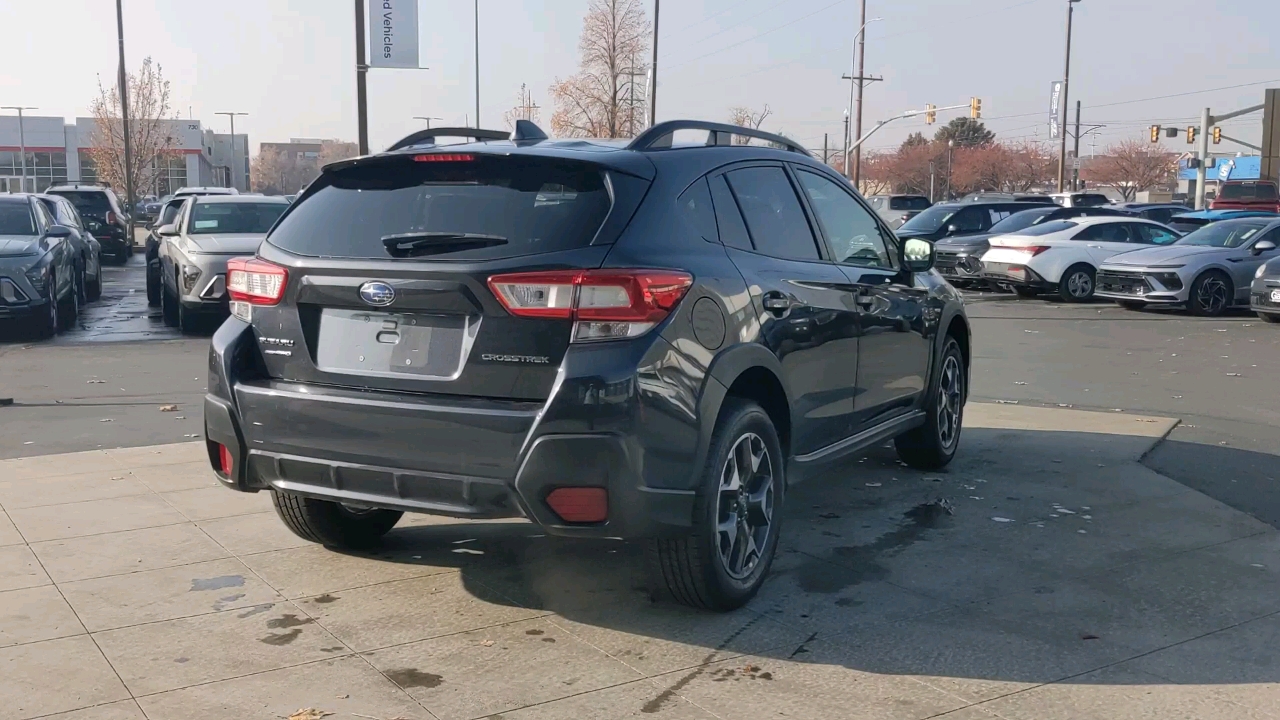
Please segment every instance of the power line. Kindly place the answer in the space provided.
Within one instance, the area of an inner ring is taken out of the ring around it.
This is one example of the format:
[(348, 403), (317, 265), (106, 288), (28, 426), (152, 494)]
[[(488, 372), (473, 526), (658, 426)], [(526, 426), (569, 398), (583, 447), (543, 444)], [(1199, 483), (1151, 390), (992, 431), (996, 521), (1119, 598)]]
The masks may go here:
[(669, 66), (668, 70), (687, 65), (715, 54), (732, 49), (759, 38), (795, 24), (843, 3), (849, 0), (837, 0), (828, 5), (808, 14), (791, 21), (754, 35), (731, 45), (709, 52), (686, 61)]

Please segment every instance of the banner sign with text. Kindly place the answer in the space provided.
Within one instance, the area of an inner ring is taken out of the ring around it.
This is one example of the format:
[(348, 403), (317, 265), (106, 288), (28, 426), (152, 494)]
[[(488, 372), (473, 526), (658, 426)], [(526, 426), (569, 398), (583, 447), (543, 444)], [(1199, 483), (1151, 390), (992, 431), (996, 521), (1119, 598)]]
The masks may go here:
[(417, 8), (418, 0), (367, 0), (368, 22), (370, 41), (369, 66), (375, 68), (419, 68), (419, 56)]
[(1060, 125), (1061, 121), (1061, 101), (1063, 86), (1063, 81), (1053, 81), (1051, 85), (1050, 124), (1050, 138), (1056, 138), (1060, 137), (1061, 129)]

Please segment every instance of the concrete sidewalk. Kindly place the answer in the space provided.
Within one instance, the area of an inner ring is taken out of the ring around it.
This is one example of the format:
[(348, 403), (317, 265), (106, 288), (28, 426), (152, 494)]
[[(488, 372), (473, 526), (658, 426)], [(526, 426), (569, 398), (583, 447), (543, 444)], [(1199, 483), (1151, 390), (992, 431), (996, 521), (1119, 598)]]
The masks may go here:
[[(744, 611), (715, 616), (648, 599), (636, 546), (551, 539), (523, 522), (471, 523), (423, 517), (406, 518), (376, 554), (342, 554), (306, 543), (284, 530), (265, 495), (241, 495), (216, 486), (199, 443), (0, 460), (0, 719), (279, 718), (309, 707), (341, 719), (718, 717), (871, 718), (1258, 718), (1280, 717), (1280, 548), (1275, 530), (1136, 463), (1175, 425), (1171, 419), (971, 403), (959, 457), (946, 473), (922, 474), (899, 465), (887, 449), (791, 490), (781, 552), (762, 594)], [(939, 510), (938, 498), (949, 500), (955, 514)]]

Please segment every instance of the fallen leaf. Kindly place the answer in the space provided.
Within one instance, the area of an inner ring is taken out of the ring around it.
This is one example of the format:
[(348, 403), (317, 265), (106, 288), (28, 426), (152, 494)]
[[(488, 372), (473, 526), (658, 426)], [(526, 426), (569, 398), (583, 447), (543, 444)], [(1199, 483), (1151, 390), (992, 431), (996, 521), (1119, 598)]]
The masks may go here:
[(332, 713), (314, 708), (303, 708), (288, 716), (287, 720), (320, 720), (325, 717), (333, 715)]
[(868, 487), (881, 487), (883, 483), (875, 482), (868, 482), (864, 484)]
[(1015, 521), (1008, 518), (998, 517), (992, 517), (991, 520), (1000, 523), (1010, 523)]
[(108, 418), (103, 418), (105, 419), (100, 419), (99, 422), (112, 422), (112, 419)]
[(1023, 386), (1028, 385), (1026, 384), (1028, 383), (1024, 382), (1015, 381), (1014, 384), (1019, 386)]
[(164, 405), (159, 408), (160, 412), (176, 412), (178, 409), (178, 405), (174, 404), (170, 404), (168, 405)]
[(490, 640), (485, 640), (481, 642), (481, 645), (485, 647), (490, 647), (494, 645), (496, 641)]

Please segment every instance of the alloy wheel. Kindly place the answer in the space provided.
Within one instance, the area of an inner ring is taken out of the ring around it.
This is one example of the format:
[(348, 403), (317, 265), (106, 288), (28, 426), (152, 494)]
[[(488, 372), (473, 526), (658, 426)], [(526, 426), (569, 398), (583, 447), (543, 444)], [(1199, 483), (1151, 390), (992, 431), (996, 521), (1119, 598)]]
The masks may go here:
[(1089, 274), (1084, 271), (1077, 271), (1068, 277), (1067, 288), (1069, 293), (1076, 298), (1085, 298), (1091, 296), (1093, 289), (1093, 282)]
[(1227, 304), (1228, 289), (1220, 277), (1212, 275), (1203, 280), (1197, 290), (1197, 303), (1207, 314), (1216, 314), (1224, 310)]
[(749, 576), (762, 560), (774, 529), (773, 516), (776, 487), (770, 455), (764, 440), (756, 433), (744, 433), (734, 444), (722, 469), (718, 494), (716, 543), (721, 566), (731, 578), (741, 580)]
[(940, 443), (948, 450), (954, 445), (959, 435), (961, 422), (961, 410), (963, 403), (963, 384), (964, 380), (959, 361), (954, 355), (948, 355), (944, 362), (939, 381), (937, 404), (937, 425)]

